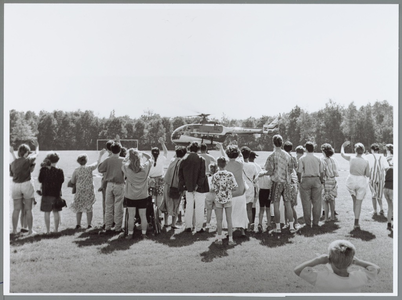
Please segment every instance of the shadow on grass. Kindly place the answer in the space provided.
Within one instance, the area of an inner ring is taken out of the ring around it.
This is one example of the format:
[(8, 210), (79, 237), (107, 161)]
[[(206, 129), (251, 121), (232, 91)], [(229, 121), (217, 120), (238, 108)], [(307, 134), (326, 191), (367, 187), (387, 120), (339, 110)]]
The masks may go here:
[(327, 222), (320, 226), (312, 226), (314, 227), (305, 226), (298, 230), (297, 234), (307, 237), (313, 237), (317, 235), (320, 235), (330, 233), (335, 231), (340, 228), (336, 221), (334, 222)]
[(262, 232), (264, 233), (258, 233), (253, 232), (248, 235), (252, 237), (253, 237), (258, 240), (259, 240), (261, 245), (266, 246), (272, 248), (274, 248), (282, 246), (293, 243), (290, 239), (294, 237), (294, 234), (292, 234), (286, 229), (282, 229), (282, 231), (280, 234), (276, 233)]
[(165, 232), (163, 230), (161, 234), (155, 236), (151, 239), (155, 241), (155, 242), (164, 244), (170, 247), (180, 247), (187, 246), (199, 241), (204, 241), (215, 235), (215, 232), (208, 232), (196, 233), (186, 232), (183, 230), (174, 230), (172, 229)]
[(237, 231), (236, 230), (233, 234), (233, 240), (235, 241), (236, 245), (230, 246), (232, 245), (228, 245), (228, 238), (226, 238), (222, 240), (223, 244), (222, 245), (218, 245), (214, 242), (208, 247), (208, 251), (203, 252), (199, 255), (202, 257), (201, 261), (204, 262), (212, 262), (215, 258), (219, 258), (228, 256), (229, 255), (227, 251), (229, 249), (231, 249), (241, 244), (250, 240), (249, 237), (252, 234), (248, 234), (248, 236), (241, 236), (241, 233)]
[(65, 229), (56, 233), (47, 234), (43, 233), (44, 234), (26, 235), (21, 235), (16, 237), (12, 237), (10, 240), (10, 245), (12, 246), (16, 246), (23, 245), (27, 243), (31, 243), (38, 242), (42, 240), (55, 239), (57, 239), (64, 236), (69, 236), (74, 235), (78, 232), (75, 229), (71, 228), (69, 229)]
[(360, 229), (354, 229), (346, 236), (348, 237), (360, 239), (364, 241), (368, 241), (372, 240), (376, 238), (376, 236), (372, 233), (371, 232)]
[(377, 222), (384, 223), (388, 222), (387, 221), (387, 217), (386, 217), (383, 215), (376, 214), (372, 216), (372, 219)]
[(99, 229), (93, 229), (88, 231), (84, 231), (77, 237), (81, 240), (77, 240), (73, 242), (78, 245), (80, 247), (92, 246), (101, 245), (107, 243), (108, 243), (109, 239), (110, 239), (118, 234), (110, 235), (112, 234), (106, 235), (99, 235), (99, 231), (102, 231)]

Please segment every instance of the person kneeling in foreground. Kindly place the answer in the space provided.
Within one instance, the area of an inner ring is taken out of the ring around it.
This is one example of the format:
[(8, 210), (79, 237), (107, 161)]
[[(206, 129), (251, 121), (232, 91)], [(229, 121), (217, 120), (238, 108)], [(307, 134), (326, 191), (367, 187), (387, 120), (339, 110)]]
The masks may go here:
[[(348, 241), (344, 240), (336, 240), (329, 245), (329, 255), (324, 254), (303, 263), (295, 268), (294, 271), (300, 277), (316, 287), (316, 292), (340, 293), (361, 292), (361, 288), (370, 281), (376, 279), (377, 275), (380, 272), (380, 268), (376, 265), (372, 263), (358, 259), (355, 255), (356, 250), (354, 245)], [(321, 270), (314, 270), (313, 267), (321, 264), (330, 264), (330, 268)], [(364, 269), (349, 272), (348, 269), (353, 264), (361, 267)]]

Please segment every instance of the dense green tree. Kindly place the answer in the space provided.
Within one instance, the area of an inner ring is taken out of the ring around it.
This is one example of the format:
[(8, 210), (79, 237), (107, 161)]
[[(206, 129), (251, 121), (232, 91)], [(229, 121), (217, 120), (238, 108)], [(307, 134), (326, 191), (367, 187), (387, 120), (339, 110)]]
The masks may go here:
[(37, 136), (40, 147), (40, 149), (45, 150), (57, 150), (55, 142), (57, 138), (58, 126), (56, 119), (55, 119), (53, 114), (49, 113), (44, 113), (40, 118), (38, 126), (38, 136)]

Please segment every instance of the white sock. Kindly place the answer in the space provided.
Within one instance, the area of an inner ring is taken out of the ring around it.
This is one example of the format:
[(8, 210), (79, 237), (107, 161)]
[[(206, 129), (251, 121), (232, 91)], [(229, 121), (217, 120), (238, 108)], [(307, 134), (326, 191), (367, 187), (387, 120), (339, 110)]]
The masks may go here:
[(147, 230), (146, 232), (146, 230), (142, 230), (142, 234), (146, 235)]
[(289, 222), (290, 229), (291, 228), (295, 229), (294, 228), (294, 222)]
[(276, 229), (280, 229), (280, 223), (276, 223)]

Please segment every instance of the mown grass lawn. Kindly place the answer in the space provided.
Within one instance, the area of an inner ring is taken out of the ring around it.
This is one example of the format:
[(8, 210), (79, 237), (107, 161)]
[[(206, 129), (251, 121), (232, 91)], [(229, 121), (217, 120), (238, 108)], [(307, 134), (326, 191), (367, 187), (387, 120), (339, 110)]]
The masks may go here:
[[(340, 171), (338, 196), (336, 206), (339, 221), (327, 224), (313, 231), (301, 231), (294, 235), (285, 232), (279, 236), (269, 236), (266, 232), (261, 234), (248, 232), (247, 237), (241, 237), (239, 231), (235, 232), (234, 239), (237, 245), (230, 247), (225, 244), (219, 247), (213, 243), (216, 232), (208, 232), (194, 235), (169, 228), (159, 236), (150, 236), (150, 240), (120, 240), (115, 236), (99, 236), (96, 229), (75, 231), (75, 214), (66, 207), (61, 213), (62, 221), (59, 234), (50, 236), (42, 235), (44, 228), (43, 214), (39, 209), (39, 203), (34, 209), (34, 229), (38, 234), (31, 237), (23, 236), (10, 240), (10, 293), (309, 293), (313, 290), (311, 286), (296, 276), (293, 272), (294, 267), (304, 261), (326, 252), (329, 242), (338, 239), (348, 239), (357, 247), (357, 256), (362, 259), (374, 262), (382, 268), (377, 281), (362, 290), (366, 293), (392, 293), (394, 265), (393, 254), (393, 236), (386, 228), (386, 219), (383, 217), (371, 218), (371, 195), (368, 191), (363, 203), (361, 223), (362, 229), (359, 233), (352, 231), (353, 220), (352, 201), (345, 187), (348, 165), (340, 156), (336, 156)], [(66, 182), (76, 166), (75, 159), (80, 152), (61, 152), (60, 166), (65, 170)], [(93, 225), (102, 225), (101, 210), (101, 194), (97, 193), (97, 201), (94, 207), (94, 218)], [(70, 204), (73, 198), (65, 183), (63, 190), (63, 196)], [(260, 153), (257, 162), (263, 164), (268, 153)], [(95, 188), (99, 187), (101, 178), (94, 176)], [(96, 152), (88, 152), (91, 160), (95, 161), (97, 156)], [(297, 208), (300, 218), (302, 209), (300, 202)], [(84, 213), (82, 225), (86, 226), (86, 217)], [(45, 152), (38, 157), (39, 162), (43, 159)], [(37, 166), (33, 177), (36, 177), (39, 170)], [(12, 204), (10, 199), (10, 227)], [(387, 206), (384, 199), (385, 210)]]

